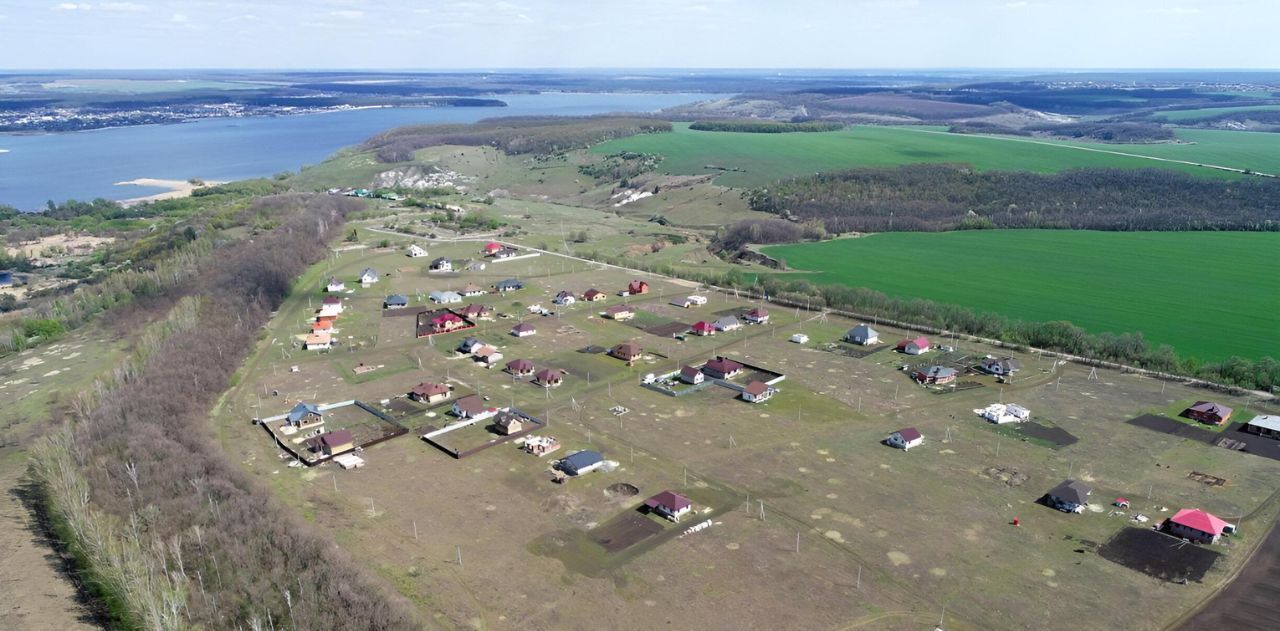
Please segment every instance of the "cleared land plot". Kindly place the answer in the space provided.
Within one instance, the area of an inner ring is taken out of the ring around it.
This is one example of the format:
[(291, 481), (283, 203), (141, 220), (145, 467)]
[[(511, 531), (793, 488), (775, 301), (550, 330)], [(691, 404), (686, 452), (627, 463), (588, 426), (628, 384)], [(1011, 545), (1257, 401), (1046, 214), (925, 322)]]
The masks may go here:
[(663, 530), (663, 526), (655, 520), (642, 515), (637, 511), (629, 511), (620, 515), (608, 523), (593, 530), (591, 535), (592, 539), (610, 553), (618, 552), (626, 549)]
[(1167, 417), (1155, 415), (1143, 415), (1130, 420), (1126, 423), (1139, 427), (1183, 438), (1207, 443), (1212, 442), (1220, 437), (1219, 433), (1210, 431)]
[[(1062, 147), (1055, 142), (1015, 142), (999, 137), (945, 133), (941, 128), (909, 128), (854, 126), (841, 131), (797, 134), (771, 134), (691, 131), (686, 124), (676, 124), (672, 133), (648, 134), (602, 143), (591, 150), (602, 155), (623, 151), (664, 154), (665, 158), (657, 169), (670, 174), (691, 175), (718, 173), (715, 183), (731, 187), (763, 186), (780, 179), (844, 169), (926, 163), (967, 163), (980, 170), (1019, 170), (1050, 173), (1072, 168), (1167, 168), (1208, 177), (1238, 177), (1228, 173), (1202, 167)], [(1202, 132), (1198, 130), (1180, 130), (1178, 135), (1198, 145), (1139, 146), (1078, 144), (1106, 150), (1221, 164), (1263, 171), (1280, 161), (1280, 138), (1250, 138), (1245, 140), (1211, 135), (1215, 133), (1241, 134), (1245, 132)], [(708, 170), (707, 165), (741, 169), (737, 171)]]
[(1097, 551), (1101, 557), (1155, 578), (1172, 582), (1184, 579), (1201, 583), (1205, 576), (1222, 555), (1207, 546), (1194, 544), (1145, 528), (1123, 528)]
[(1253, 560), (1230, 585), (1205, 608), (1177, 628), (1181, 631), (1216, 631), (1224, 629), (1280, 629), (1280, 608), (1276, 608), (1276, 598), (1280, 591), (1280, 528), (1274, 528), (1256, 553)]
[(1245, 106), (1206, 108), (1168, 111), (1155, 113), (1153, 116), (1172, 122), (1182, 123), (1227, 114), (1254, 111), (1271, 111), (1280, 110), (1280, 105), (1243, 105)]
[[(1268, 273), (1270, 253), (1280, 249), (1280, 233), (1173, 233), (1016, 230), (936, 233), (886, 233), (860, 238), (762, 248), (770, 256), (786, 259), (791, 267), (815, 272), (799, 274), (816, 282), (870, 287), (898, 297), (925, 298), (1030, 321), (1067, 320), (1092, 332), (1142, 332), (1149, 341), (1171, 345), (1182, 354), (1204, 358), (1280, 356), (1280, 343), (1275, 335), (1274, 313), (1280, 313), (1280, 277)], [(943, 261), (947, 272), (942, 273), (921, 261)], [(1202, 252), (1231, 252), (1231, 257), (1199, 256)], [(985, 254), (1000, 251), (1000, 264)]]

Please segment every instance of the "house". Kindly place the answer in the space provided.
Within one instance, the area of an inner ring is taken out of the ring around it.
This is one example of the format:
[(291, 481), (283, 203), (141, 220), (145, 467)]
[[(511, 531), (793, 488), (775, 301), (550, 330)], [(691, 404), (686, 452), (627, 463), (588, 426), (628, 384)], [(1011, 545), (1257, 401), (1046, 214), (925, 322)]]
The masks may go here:
[(307, 335), (304, 344), (304, 350), (325, 350), (332, 348), (332, 341), (331, 334), (327, 332), (318, 332)]
[[(469, 327), (468, 323), (461, 317), (451, 312), (446, 311), (435, 316), (430, 319), (430, 332), (434, 334), (451, 332), (459, 329)], [(419, 313), (419, 318), (423, 315)]]
[(627, 296), (634, 295), (640, 295), (648, 293), (649, 289), (649, 284), (645, 281), (637, 279), (630, 282), (623, 294)]
[(537, 384), (547, 388), (560, 386), (563, 382), (565, 372), (559, 369), (545, 368), (534, 374), (534, 380)]
[(1001, 358), (989, 357), (983, 359), (979, 365), (980, 370), (989, 374), (1003, 376), (1010, 375), (1021, 369), (1021, 364), (1017, 360), (1007, 357)]
[(950, 383), (956, 380), (958, 373), (956, 370), (948, 367), (934, 365), (919, 369), (914, 373), (913, 377), (918, 383), (926, 385), (931, 384), (942, 385)]
[(561, 460), (558, 464), (558, 469), (569, 475), (576, 476), (583, 475), (592, 471), (603, 465), (604, 461), (602, 454), (596, 451), (584, 450), (575, 453)]
[(558, 450), (561, 446), (558, 440), (554, 437), (536, 436), (529, 436), (524, 441), (523, 448), (526, 452), (536, 456), (541, 457)]
[(453, 304), (462, 302), (462, 296), (456, 292), (450, 291), (441, 291), (437, 290), (429, 293), (428, 296), (433, 303), (440, 304)]
[(322, 301), (322, 305), (321, 310), (332, 310), (335, 314), (339, 314), (343, 312), (344, 308), (342, 301), (342, 299), (336, 296), (326, 296)]
[(708, 376), (718, 379), (729, 379), (743, 372), (744, 367), (742, 364), (727, 358), (718, 356), (704, 365), (702, 369)]
[(1274, 415), (1257, 415), (1241, 428), (1243, 431), (1261, 436), (1272, 438), (1280, 438), (1280, 416)]
[(342, 313), (343, 309), (341, 305), (327, 304), (323, 304), (317, 313), (317, 321), (324, 319), (334, 320)]
[(698, 321), (690, 328), (694, 334), (701, 336), (708, 336), (713, 335), (716, 331), (715, 325), (705, 321)]
[(630, 363), (634, 361), (642, 356), (642, 350), (639, 344), (632, 342), (625, 342), (615, 346), (610, 350), (609, 354), (614, 357)]
[(915, 338), (900, 341), (894, 349), (900, 352), (910, 355), (920, 355), (926, 353), (931, 347), (929, 340), (925, 336), (920, 336)]
[(586, 291), (582, 296), (583, 301), (592, 302), (602, 301), (606, 299), (607, 295), (599, 290), (593, 288)]
[(513, 248), (505, 247), (492, 254), (493, 258), (497, 260), (501, 260), (513, 258), (519, 254), (519, 251)]
[(355, 448), (353, 435), (349, 430), (343, 429), (333, 431), (324, 433), (319, 438), (318, 442), (321, 453), (326, 456), (333, 456), (353, 450)]
[(1236, 530), (1235, 526), (1208, 512), (1198, 509), (1182, 509), (1166, 521), (1165, 528), (1170, 534), (1203, 543), (1216, 543), (1223, 533), (1231, 533)]
[(519, 290), (524, 288), (524, 283), (516, 279), (506, 279), (495, 284), (493, 287), (498, 293), (505, 293), (511, 291)]
[(323, 414), (316, 405), (304, 402), (299, 402), (290, 411), (286, 417), (286, 423), (291, 426), (300, 427), (316, 423), (323, 422)]
[(536, 334), (536, 328), (533, 324), (525, 322), (527, 323), (520, 323), (512, 327), (511, 331), (511, 335), (522, 338)]
[(463, 296), (468, 297), (473, 297), (483, 295), (487, 293), (485, 289), (473, 283), (469, 283), (463, 287), (459, 293)]
[(759, 380), (750, 382), (743, 390), (741, 396), (743, 400), (752, 403), (760, 403), (769, 400), (773, 395), (777, 393), (776, 389)]
[(695, 367), (687, 365), (681, 368), (679, 375), (680, 380), (691, 385), (697, 385), (703, 383), (705, 377), (702, 371)]
[(472, 355), (475, 360), (489, 367), (495, 365), (503, 358), (503, 354), (495, 347), (491, 345), (483, 344), (473, 348)]
[(861, 345), (871, 345), (879, 343), (879, 339), (878, 332), (866, 324), (861, 324), (852, 328), (846, 333), (845, 340), (851, 343)]
[(373, 268), (366, 268), (360, 275), (358, 280), (363, 287), (367, 287), (379, 281), (379, 275)]
[(489, 242), (482, 248), (481, 253), (486, 256), (493, 256), (504, 248), (502, 245), (496, 242)]
[(409, 398), (420, 403), (431, 404), (446, 400), (451, 396), (451, 390), (445, 383), (422, 382), (411, 389), (408, 394)]
[(683, 495), (667, 490), (645, 500), (643, 505), (653, 512), (662, 516), (674, 522), (679, 522), (680, 518), (692, 510), (692, 502)]
[(462, 340), (457, 348), (458, 352), (465, 354), (471, 354), (475, 348), (481, 345), (481, 343), (477, 338), (469, 336)]
[(801, 333), (796, 333), (789, 338), (790, 342), (801, 344), (805, 344), (809, 342), (809, 336), (805, 334)]
[(428, 256), (428, 251), (415, 244), (409, 246), (406, 251), (406, 255), (411, 258), (419, 258)]
[(897, 448), (907, 451), (912, 448), (923, 444), (924, 438), (922, 434), (914, 427), (908, 427), (895, 432), (889, 435), (885, 440), (885, 444)]
[(386, 309), (404, 309), (408, 304), (408, 300), (406, 296), (395, 294), (387, 297), (384, 301), (383, 308)]
[(1198, 401), (1183, 412), (1183, 416), (1205, 423), (1215, 425), (1220, 425), (1224, 423), (1229, 419), (1233, 412), (1232, 408), (1210, 401)]
[(1030, 411), (1026, 408), (1016, 404), (993, 403), (985, 408), (976, 410), (975, 411), (978, 415), (991, 422), (996, 424), (1019, 423), (1028, 421), (1030, 417)]
[(473, 394), (461, 398), (455, 401), (451, 409), (452, 414), (460, 418), (467, 419), (482, 418), (484, 415), (496, 412), (496, 409), (489, 407), (479, 395)]
[(750, 310), (744, 315), (744, 319), (750, 324), (764, 324), (768, 322), (769, 318), (769, 313), (764, 307), (758, 307)]
[(701, 306), (706, 305), (708, 300), (706, 296), (698, 295), (691, 295), (686, 298), (687, 303), (691, 306)]
[(334, 321), (327, 319), (312, 323), (311, 328), (311, 333), (327, 333), (332, 334), (334, 330)]
[(1088, 497), (1092, 491), (1090, 487), (1078, 481), (1068, 479), (1052, 489), (1044, 496), (1045, 504), (1060, 511), (1071, 513), (1082, 513), (1088, 502)]
[(516, 359), (506, 364), (504, 370), (514, 376), (527, 376), (533, 374), (535, 370), (535, 365), (530, 361), (526, 359)]
[(510, 436), (519, 432), (525, 429), (526, 421), (524, 418), (508, 410), (498, 412), (494, 425), (497, 433)]
[(451, 261), (443, 257), (441, 257), (432, 261), (429, 265), (429, 271), (434, 272), (451, 272), (453, 268)]
[(632, 319), (634, 316), (634, 312), (630, 307), (623, 305), (618, 305), (608, 308), (604, 313), (605, 317), (611, 319), (618, 321), (624, 321)]
[(737, 318), (733, 316), (726, 316), (717, 320), (714, 325), (717, 330), (726, 332), (735, 330), (741, 328), (741, 324)]
[(457, 311), (465, 318), (473, 320), (489, 320), (493, 318), (494, 310), (492, 306), (473, 303)]
[(346, 290), (345, 283), (339, 279), (331, 277), (328, 282), (325, 288), (325, 291), (331, 293), (342, 292)]
[(576, 298), (573, 294), (566, 290), (562, 290), (553, 298), (552, 302), (557, 305), (566, 306), (574, 304), (576, 302)]

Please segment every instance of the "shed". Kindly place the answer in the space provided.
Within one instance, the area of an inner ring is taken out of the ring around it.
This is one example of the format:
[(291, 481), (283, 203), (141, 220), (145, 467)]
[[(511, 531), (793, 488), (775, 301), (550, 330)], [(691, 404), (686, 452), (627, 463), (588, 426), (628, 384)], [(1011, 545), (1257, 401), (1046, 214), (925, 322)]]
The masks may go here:
[(322, 434), (319, 438), (319, 443), (322, 453), (327, 456), (333, 456), (355, 449), (353, 434), (348, 429), (340, 429)]
[(924, 438), (922, 434), (914, 427), (909, 427), (897, 431), (889, 435), (884, 441), (887, 445), (907, 451), (912, 448), (923, 444)]

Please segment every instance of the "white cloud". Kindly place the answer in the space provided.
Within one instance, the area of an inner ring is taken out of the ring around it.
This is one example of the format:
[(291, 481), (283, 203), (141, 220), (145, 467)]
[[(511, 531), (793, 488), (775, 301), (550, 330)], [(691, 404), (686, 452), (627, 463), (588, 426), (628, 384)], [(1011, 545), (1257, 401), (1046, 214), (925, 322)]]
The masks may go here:
[(83, 11), (87, 11), (92, 9), (92, 5), (87, 3), (63, 3), (57, 4), (51, 7), (51, 10), (60, 11), (74, 11), (78, 10)]
[(357, 19), (365, 17), (365, 12), (361, 10), (346, 9), (344, 10), (338, 10), (330, 11), (328, 15), (335, 17), (346, 19)]
[(97, 5), (99, 9), (106, 11), (121, 12), (144, 12), (148, 10), (147, 6), (142, 4), (131, 2), (104, 2)]
[(175, 13), (170, 17), (170, 22), (177, 23), (185, 23), (189, 22), (189, 18), (187, 15), (180, 13)]

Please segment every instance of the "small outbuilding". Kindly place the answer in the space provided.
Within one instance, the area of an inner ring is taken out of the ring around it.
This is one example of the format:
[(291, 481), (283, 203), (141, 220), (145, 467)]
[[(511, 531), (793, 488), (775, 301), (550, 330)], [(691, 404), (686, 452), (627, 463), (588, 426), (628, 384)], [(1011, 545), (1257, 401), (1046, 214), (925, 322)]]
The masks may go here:
[(885, 440), (885, 444), (906, 451), (912, 448), (923, 444), (924, 438), (922, 434), (914, 427), (908, 427), (895, 432), (889, 435)]

